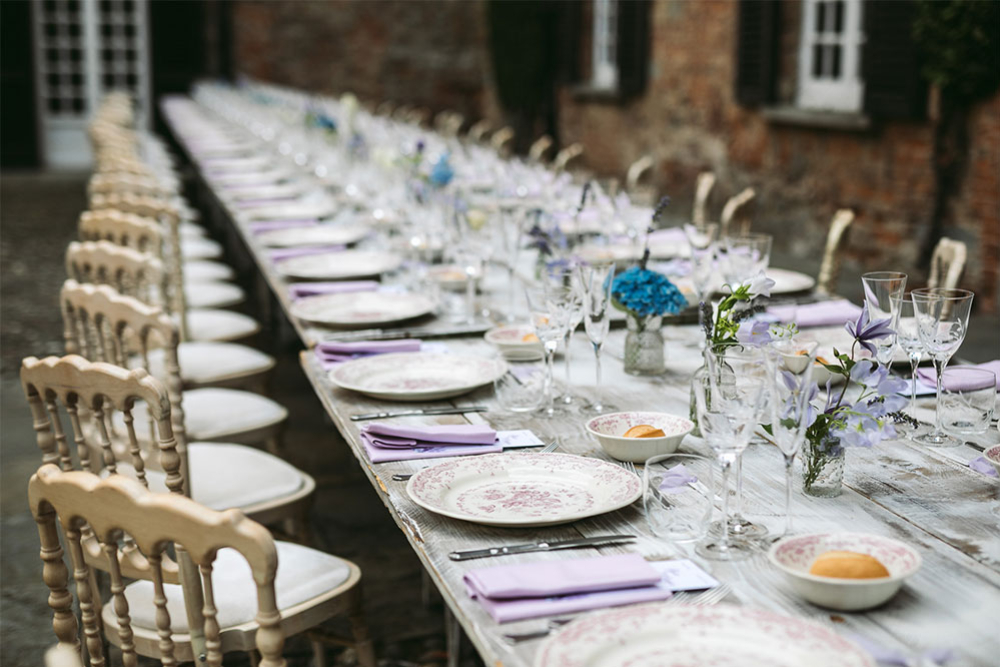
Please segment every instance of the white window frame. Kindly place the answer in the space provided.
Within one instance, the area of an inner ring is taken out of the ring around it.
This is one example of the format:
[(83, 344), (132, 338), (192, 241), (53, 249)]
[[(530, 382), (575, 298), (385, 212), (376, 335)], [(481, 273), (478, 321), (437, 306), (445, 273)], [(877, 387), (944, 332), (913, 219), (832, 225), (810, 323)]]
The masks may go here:
[[(802, 0), (802, 20), (800, 38), (797, 104), (799, 108), (843, 112), (859, 112), (862, 107), (864, 85), (860, 73), (860, 56), (864, 37), (862, 31), (862, 0), (840, 0), (844, 5), (843, 31), (838, 34), (830, 32), (817, 33), (815, 27), (819, 5), (830, 0)], [(841, 48), (840, 77), (836, 79), (813, 76), (814, 48), (815, 44), (838, 44)]]
[(618, 34), (618, 0), (593, 0), (592, 4), (591, 81), (591, 86), (596, 89), (605, 90), (617, 90), (619, 79), (619, 72), (617, 58)]

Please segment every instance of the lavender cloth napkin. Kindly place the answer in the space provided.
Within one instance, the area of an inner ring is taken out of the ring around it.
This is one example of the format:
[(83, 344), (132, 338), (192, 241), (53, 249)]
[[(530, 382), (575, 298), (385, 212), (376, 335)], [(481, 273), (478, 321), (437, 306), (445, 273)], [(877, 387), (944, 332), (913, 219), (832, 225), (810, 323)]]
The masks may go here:
[(488, 426), (463, 424), (459, 425), (406, 426), (375, 423), (364, 426), (360, 435), (371, 463), (496, 453), (503, 451), (501, 445), (497, 442), (496, 431)]
[(268, 251), (272, 262), (278, 262), (297, 257), (323, 254), (342, 251), (346, 248), (342, 245), (333, 245), (331, 246), (314, 246), (294, 248), (290, 248)]
[[(968, 374), (961, 372), (966, 369), (979, 369), (992, 371), (998, 380), (997, 386), (1000, 390), (1000, 360), (974, 365), (949, 367), (947, 377), (942, 380), (944, 388), (953, 391), (959, 391), (976, 389), (985, 387), (980, 382), (979, 374)], [(918, 380), (923, 384), (930, 387), (936, 387), (936, 372), (931, 368), (918, 368), (917, 373)]]
[(293, 300), (324, 294), (344, 293), (376, 290), (380, 286), (377, 281), (364, 280), (366, 281), (356, 281), (306, 282), (292, 283), (288, 285), (288, 293)]
[(309, 227), (317, 225), (317, 220), (313, 219), (275, 219), (271, 220), (252, 222), (247, 225), (253, 234), (259, 234), (270, 231), (300, 227)]
[(354, 359), (378, 354), (420, 351), (422, 343), (419, 339), (404, 339), (402, 340), (343, 342), (320, 342), (315, 349), (315, 353), (322, 367), (328, 370), (340, 363)]
[(672, 594), (671, 588), (661, 581), (661, 576), (641, 555), (632, 553), (581, 559), (536, 562), (528, 564), (506, 565), (475, 569), (465, 574), (464, 581), (470, 597), (476, 599), (496, 621), (500, 623), (627, 604), (668, 599)]
[(992, 463), (983, 456), (979, 456), (971, 460), (968, 465), (971, 469), (988, 476), (996, 478), (1000, 476)]
[(649, 235), (649, 241), (651, 245), (688, 245), (687, 237), (683, 229), (674, 227), (665, 229), (657, 230), (653, 232)]
[(773, 306), (768, 308), (767, 312), (782, 322), (789, 322), (793, 320), (800, 328), (841, 325), (848, 321), (856, 321), (863, 309), (846, 300), (834, 300), (810, 304), (798, 305)]
[(658, 489), (662, 492), (672, 494), (680, 493), (687, 488), (689, 484), (693, 484), (698, 481), (697, 477), (687, 470), (683, 464), (679, 464), (666, 472), (661, 479)]

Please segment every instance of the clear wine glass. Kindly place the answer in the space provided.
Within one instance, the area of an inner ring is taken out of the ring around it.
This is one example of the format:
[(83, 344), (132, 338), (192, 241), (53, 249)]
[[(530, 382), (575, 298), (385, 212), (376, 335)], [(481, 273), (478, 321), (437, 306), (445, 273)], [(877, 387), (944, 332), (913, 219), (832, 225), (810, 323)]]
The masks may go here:
[[(924, 352), (924, 348), (919, 335), (917, 320), (913, 299), (910, 293), (892, 297), (897, 309), (897, 320), (894, 329), (896, 331), (897, 343), (907, 355), (911, 365), (911, 395), (908, 411), (912, 417), (916, 406), (917, 370)], [(912, 427), (899, 423), (894, 426), (898, 430)]]
[[(690, 276), (699, 304), (698, 314), (700, 331), (704, 326), (703, 315), (703, 308), (705, 301), (710, 294), (710, 281), (715, 270), (715, 257), (719, 228), (719, 223), (705, 223), (700, 225), (688, 224), (683, 227), (690, 249), (691, 272)], [(703, 336), (698, 338), (703, 342)]]
[(615, 272), (615, 264), (610, 263), (580, 267), (582, 285), (584, 290), (584, 323), (586, 334), (594, 349), (596, 374), (595, 379), (594, 401), (585, 408), (590, 412), (599, 413), (615, 409), (603, 404), (601, 396), (601, 351), (610, 327), (610, 311), (612, 300), (611, 295)]
[(705, 349), (706, 373), (695, 378), (693, 387), (699, 424), (704, 439), (717, 455), (722, 472), (721, 490), (722, 504), (721, 532), (698, 545), (697, 552), (704, 557), (713, 560), (739, 560), (750, 556), (755, 548), (752, 543), (741, 541), (735, 542), (730, 539), (729, 520), (729, 480), (731, 468), (748, 444), (758, 418), (764, 394), (756, 371), (765, 364), (764, 353), (758, 349), (734, 346), (721, 350)]
[[(865, 273), (862, 277), (865, 299), (865, 305), (870, 322), (887, 319), (891, 321), (889, 325), (894, 331), (899, 312), (898, 308), (899, 302), (892, 299), (902, 297), (908, 276), (904, 273), (887, 271)], [(881, 365), (887, 366), (891, 363), (897, 335), (893, 334), (874, 341), (876, 348), (876, 358)]]
[(749, 279), (768, 268), (772, 244), (772, 236), (764, 234), (749, 234), (740, 236), (727, 236), (722, 239), (720, 258), (720, 267), (726, 282), (730, 285), (736, 285)]
[(818, 342), (799, 342), (794, 340), (781, 342), (770, 347), (768, 357), (771, 395), (768, 404), (772, 438), (784, 457), (786, 485), (785, 492), (785, 517), (782, 537), (792, 533), (791, 497), (794, 460), (802, 445), (807, 429), (817, 413), (811, 402), (818, 392), (811, 379), (816, 361)]
[(935, 427), (931, 432), (915, 436), (914, 441), (931, 446), (950, 447), (961, 444), (961, 440), (944, 432), (942, 425), (941, 403), (942, 391), (942, 375), (950, 359), (962, 344), (967, 333), (969, 317), (974, 293), (965, 289), (923, 288), (911, 292), (918, 328), (918, 333), (925, 350), (933, 359), (937, 380), (937, 393)]
[(561, 302), (565, 298), (565, 288), (544, 285), (543, 287), (526, 289), (526, 298), (531, 322), (535, 332), (542, 344), (545, 354), (546, 368), (544, 413), (549, 417), (557, 414), (554, 398), (554, 357), (559, 341), (563, 337), (564, 318)]

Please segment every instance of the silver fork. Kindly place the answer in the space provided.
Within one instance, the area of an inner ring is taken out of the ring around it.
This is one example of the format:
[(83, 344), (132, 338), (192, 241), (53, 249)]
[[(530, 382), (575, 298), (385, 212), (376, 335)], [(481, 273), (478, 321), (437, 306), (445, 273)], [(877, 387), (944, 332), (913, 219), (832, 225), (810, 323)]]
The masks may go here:
[(639, 474), (636, 468), (634, 463), (629, 461), (619, 461), (616, 463), (627, 471), (637, 475)]
[(559, 448), (559, 440), (555, 439), (537, 453), (551, 453)]
[(694, 594), (686, 592), (678, 593), (663, 603), (667, 605), (707, 606), (713, 605), (721, 601), (728, 596), (732, 589), (728, 584), (720, 584), (719, 586), (700, 593)]
[[(541, 453), (551, 453), (558, 449), (559, 445), (559, 440), (554, 440), (538, 452)], [(407, 481), (416, 473), (396, 473), (391, 476), (392, 481)]]

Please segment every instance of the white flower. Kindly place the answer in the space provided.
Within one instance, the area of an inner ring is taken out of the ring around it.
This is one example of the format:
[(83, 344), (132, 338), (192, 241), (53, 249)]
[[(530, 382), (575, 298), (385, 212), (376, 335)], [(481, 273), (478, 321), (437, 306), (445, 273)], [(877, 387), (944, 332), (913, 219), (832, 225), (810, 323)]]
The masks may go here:
[(742, 284), (747, 287), (747, 296), (751, 299), (761, 296), (770, 297), (770, 292), (776, 283), (765, 275), (763, 270), (756, 275)]

